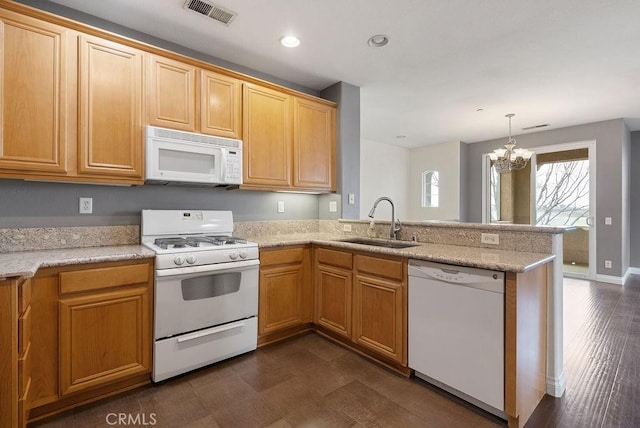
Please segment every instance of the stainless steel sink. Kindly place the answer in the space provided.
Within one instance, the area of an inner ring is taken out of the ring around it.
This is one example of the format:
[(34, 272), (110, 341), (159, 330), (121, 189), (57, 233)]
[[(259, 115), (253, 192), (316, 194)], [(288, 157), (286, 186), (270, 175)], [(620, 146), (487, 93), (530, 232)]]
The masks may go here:
[(410, 243), (405, 241), (400, 241), (382, 240), (366, 238), (355, 237), (353, 238), (341, 239), (340, 242), (345, 242), (357, 244), (389, 248), (395, 248), (397, 249), (413, 247), (419, 245), (419, 244)]

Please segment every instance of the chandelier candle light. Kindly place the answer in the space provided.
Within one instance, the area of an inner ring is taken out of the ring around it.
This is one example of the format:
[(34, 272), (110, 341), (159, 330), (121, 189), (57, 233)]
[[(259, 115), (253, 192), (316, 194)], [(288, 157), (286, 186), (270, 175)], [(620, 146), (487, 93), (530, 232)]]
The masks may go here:
[(509, 138), (505, 148), (495, 149), (489, 156), (497, 172), (502, 173), (507, 173), (525, 168), (533, 153), (527, 149), (515, 148), (516, 144), (516, 140), (511, 137), (511, 118), (516, 115), (511, 113), (504, 116), (509, 118)]

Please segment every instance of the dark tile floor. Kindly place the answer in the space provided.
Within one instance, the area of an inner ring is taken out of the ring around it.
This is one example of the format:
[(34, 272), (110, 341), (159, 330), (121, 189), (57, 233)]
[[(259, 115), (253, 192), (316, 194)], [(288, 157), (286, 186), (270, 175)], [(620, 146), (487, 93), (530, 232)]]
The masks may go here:
[[(154, 420), (156, 427), (345, 427), (358, 426), (381, 427), (505, 427), (504, 422), (416, 379), (404, 379), (315, 334), (308, 334), (292, 340), (260, 349), (254, 352), (166, 382), (160, 385), (152, 385), (78, 409), (34, 425), (40, 427), (74, 427), (123, 426), (112, 424), (114, 416), (107, 420), (109, 413), (123, 413), (146, 418), (147, 425)], [(635, 276), (624, 286), (565, 279), (564, 325), (566, 392), (562, 398), (545, 397), (525, 427), (640, 427), (640, 276)]]
[(296, 339), (262, 348), (254, 352), (157, 385), (152, 385), (66, 413), (32, 426), (45, 427), (106, 427), (116, 420), (112, 413), (121, 413), (144, 416), (147, 422), (154, 420), (156, 427), (289, 427), (297, 426), (316, 427), (496, 427), (505, 426), (502, 421), (418, 380), (407, 379), (380, 367), (314, 333), (310, 333)]

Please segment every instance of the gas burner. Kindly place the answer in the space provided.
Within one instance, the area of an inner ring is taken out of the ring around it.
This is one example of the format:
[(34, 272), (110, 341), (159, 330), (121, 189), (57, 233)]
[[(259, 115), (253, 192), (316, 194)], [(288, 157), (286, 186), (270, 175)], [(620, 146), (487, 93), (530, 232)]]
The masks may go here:
[(207, 238), (212, 240), (208, 242), (210, 242), (216, 245), (233, 244), (245, 244), (248, 242), (244, 239), (230, 236), (208, 236), (204, 238)]
[(168, 238), (159, 238), (155, 239), (154, 244), (163, 249), (174, 248), (183, 248), (187, 246), (195, 247), (199, 246), (197, 242), (193, 242), (191, 239), (187, 239), (180, 237), (170, 237)]

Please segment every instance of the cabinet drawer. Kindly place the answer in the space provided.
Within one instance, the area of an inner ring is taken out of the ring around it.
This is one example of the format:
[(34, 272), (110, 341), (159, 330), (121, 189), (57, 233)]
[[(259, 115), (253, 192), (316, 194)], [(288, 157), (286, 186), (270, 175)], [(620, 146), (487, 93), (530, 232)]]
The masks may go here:
[(380, 276), (401, 281), (403, 280), (403, 262), (398, 260), (393, 260), (377, 257), (373, 257), (361, 255), (356, 255), (356, 268), (358, 272), (378, 276)]
[(87, 291), (105, 288), (132, 284), (147, 283), (149, 280), (149, 266), (146, 264), (137, 264), (135, 265), (119, 266), (60, 273), (60, 291), (62, 294), (66, 293)]
[(28, 384), (30, 380), (31, 366), (31, 344), (30, 341), (27, 345), (25, 352), (22, 356), (18, 361), (18, 379), (19, 397), (21, 397), (25, 394)]
[(304, 249), (300, 247), (295, 248), (289, 248), (260, 252), (259, 259), (262, 267), (280, 264), (296, 263), (300, 263), (303, 261), (304, 253)]
[(23, 314), (26, 310), (30, 303), (31, 299), (31, 279), (27, 279), (18, 286), (18, 308), (19, 314)]
[(323, 248), (316, 249), (316, 254), (318, 263), (330, 265), (347, 269), (352, 269), (353, 265), (353, 257), (351, 253)]
[(24, 355), (31, 338), (31, 306), (29, 306), (24, 313), (19, 319), (18, 324), (18, 355), (20, 356)]

